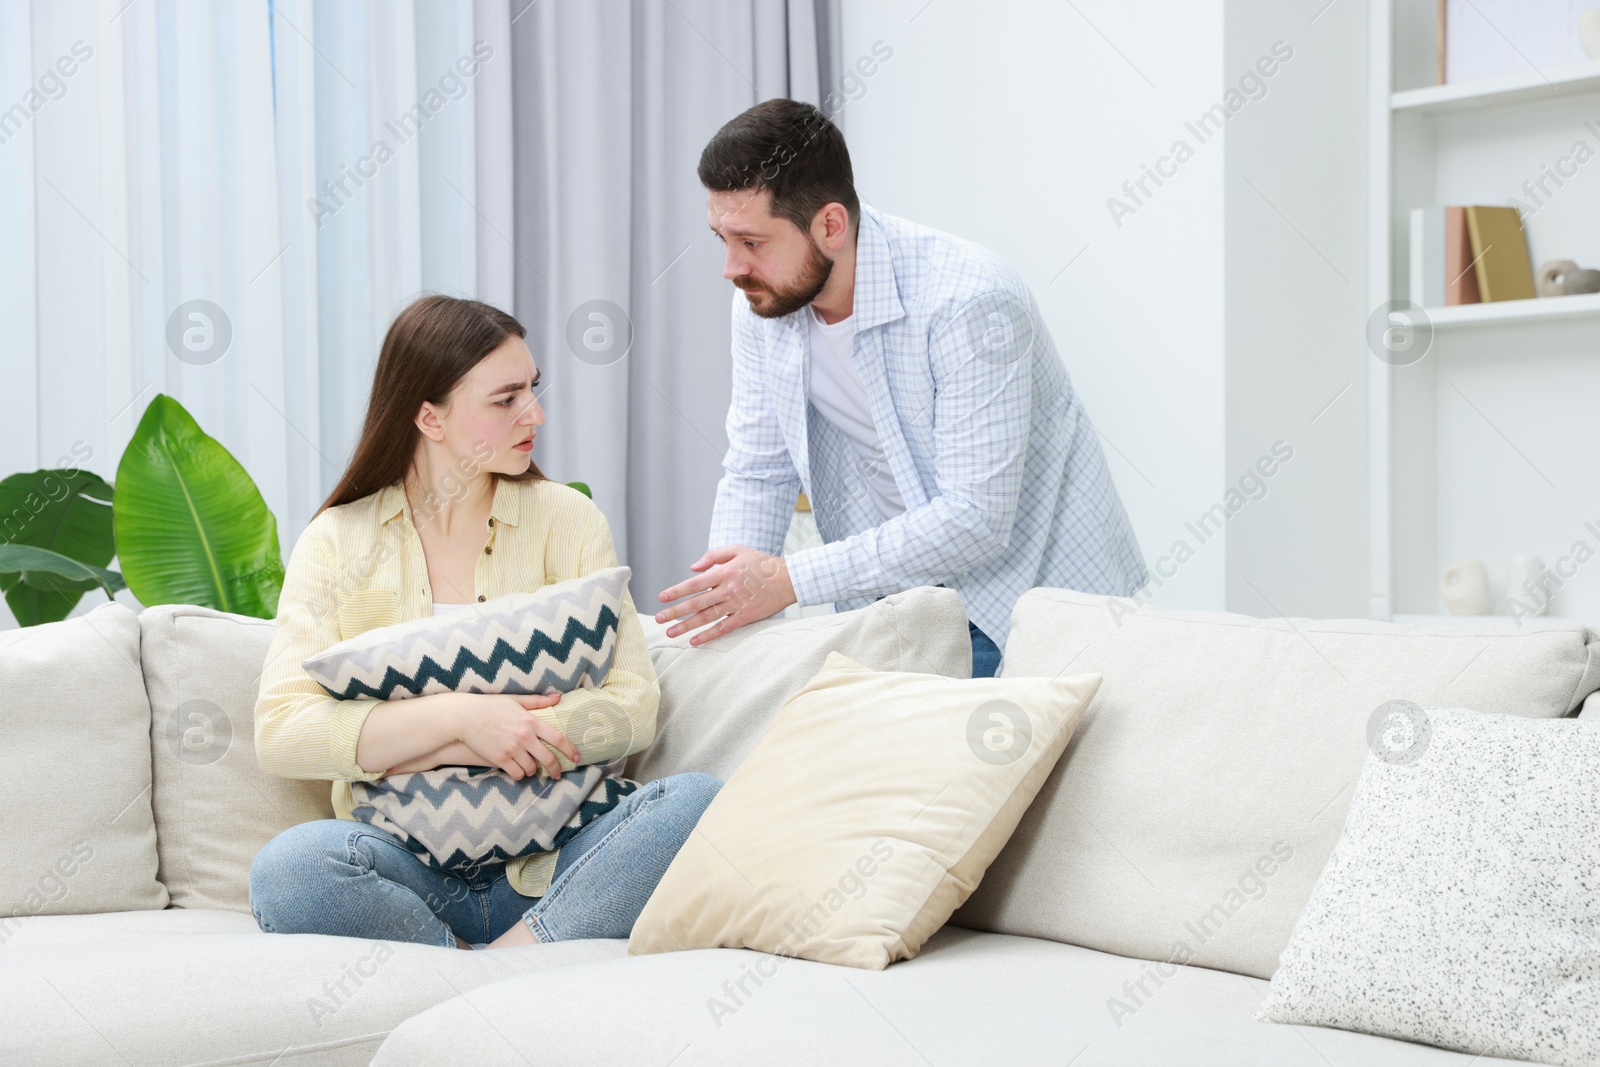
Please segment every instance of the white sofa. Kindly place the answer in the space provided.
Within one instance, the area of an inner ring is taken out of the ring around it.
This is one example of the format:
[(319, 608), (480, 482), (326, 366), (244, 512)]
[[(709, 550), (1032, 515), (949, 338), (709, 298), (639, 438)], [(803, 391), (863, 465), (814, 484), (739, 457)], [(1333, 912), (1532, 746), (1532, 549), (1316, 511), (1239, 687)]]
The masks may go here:
[[(976, 893), (916, 958), (874, 973), (726, 948), (629, 958), (624, 940), (590, 940), (475, 953), (402, 943), (259, 932), (247, 904), (249, 862), (268, 838), (299, 821), (330, 816), (327, 784), (269, 778), (254, 761), (252, 710), (272, 623), (181, 605), (134, 612), (114, 603), (62, 624), (0, 634), (0, 749), (10, 756), (0, 877), (0, 1064), (968, 1063), (1469, 1064), (1467, 1055), (1366, 1035), (1253, 1021), (1272, 969), (1338, 832), (1365, 750), (1368, 713), (1391, 697), (1547, 718), (1576, 712), (1600, 685), (1600, 636), (1581, 627), (1422, 627), (1144, 610), (1120, 618), (1105, 598), (1041, 588), (1018, 603), (1005, 674), (1101, 671), (1106, 681), (1062, 761)], [(663, 693), (657, 740), (627, 768), (640, 780), (693, 769), (726, 777), (749, 750), (776, 709), (836, 649), (874, 668), (969, 675), (967, 623), (956, 593), (938, 587), (900, 593), (854, 613), (760, 623), (697, 650), (644, 621)], [(1240, 885), (1276, 849), (1273, 873)], [(1185, 966), (1170, 951), (1191, 930)]]

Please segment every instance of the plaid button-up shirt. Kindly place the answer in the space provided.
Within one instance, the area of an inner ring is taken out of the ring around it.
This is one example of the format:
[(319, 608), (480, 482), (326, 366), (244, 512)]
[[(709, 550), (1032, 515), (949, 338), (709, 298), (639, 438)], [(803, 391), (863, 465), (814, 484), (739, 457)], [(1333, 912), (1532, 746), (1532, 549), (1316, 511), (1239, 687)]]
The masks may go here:
[(824, 545), (792, 553), (786, 561), (798, 604), (834, 603), (840, 611), (867, 605), (878, 597), (920, 585), (944, 585), (959, 591), (970, 619), (1004, 649), (1014, 603), (1029, 588), (1045, 585), (1127, 597), (1145, 585), (1149, 574), (1091, 425), (1025, 283), (1014, 269), (981, 247), (862, 206), (856, 249), (854, 362), (867, 391), (882, 450), (907, 510), (886, 520), (864, 489), (864, 464), (842, 432), (809, 404), (808, 308), (770, 321), (754, 315), (741, 291), (733, 294), (733, 392), (726, 427), (729, 444), (711, 522), (709, 546), (741, 544), (778, 556), (791, 521), (798, 490), (807, 492)]

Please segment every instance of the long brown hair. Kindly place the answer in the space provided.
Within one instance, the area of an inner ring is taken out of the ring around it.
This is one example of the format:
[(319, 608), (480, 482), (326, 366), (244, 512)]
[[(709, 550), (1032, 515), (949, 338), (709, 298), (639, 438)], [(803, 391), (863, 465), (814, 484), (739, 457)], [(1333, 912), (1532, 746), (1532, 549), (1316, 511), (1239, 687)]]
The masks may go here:
[[(420, 433), (414, 421), (424, 400), (441, 406), (457, 383), (510, 335), (526, 338), (526, 329), (507, 312), (478, 301), (431, 294), (416, 300), (399, 314), (387, 332), (379, 356), (363, 427), (351, 461), (336, 487), (317, 512), (365, 497), (403, 479), (414, 457)], [(540, 480), (547, 478), (531, 460), (527, 472), (515, 476), (490, 472), (495, 479)]]

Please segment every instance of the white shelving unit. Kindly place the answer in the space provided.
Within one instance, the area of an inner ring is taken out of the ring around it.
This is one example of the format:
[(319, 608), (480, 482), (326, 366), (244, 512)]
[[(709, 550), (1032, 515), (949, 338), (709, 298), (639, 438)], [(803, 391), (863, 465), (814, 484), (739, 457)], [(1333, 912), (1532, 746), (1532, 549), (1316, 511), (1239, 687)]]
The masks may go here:
[[(1370, 528), (1369, 615), (1399, 621), (1508, 622), (1504, 583), (1511, 553), (1534, 552), (1550, 567), (1584, 542), (1594, 557), (1572, 564), (1545, 620), (1600, 620), (1600, 294), (1426, 309), (1432, 328), (1432, 346), (1418, 362), (1396, 367), (1374, 357), (1368, 364)], [(1543, 261), (1562, 258), (1600, 269), (1600, 61), (1473, 82), (1435, 86), (1435, 0), (1370, 0), (1369, 173), (1369, 307), (1409, 296), (1409, 212), (1433, 204), (1506, 204), (1514, 198), (1522, 208), (1534, 270)], [(1490, 570), (1493, 616), (1446, 616), (1437, 589), (1444, 566), (1463, 558), (1481, 558)], [(1578, 161), (1579, 141), (1593, 154)]]
[(1428, 310), (1429, 319), (1435, 330), (1444, 330), (1481, 324), (1534, 320), (1551, 320), (1600, 316), (1600, 294), (1586, 294), (1553, 299), (1516, 300), (1453, 306)]
[(1600, 88), (1600, 60), (1542, 72), (1534, 71), (1475, 82), (1439, 85), (1392, 92), (1389, 97), (1391, 111), (1419, 114), (1439, 114), (1455, 111), (1533, 101), (1577, 93), (1593, 92)]
[[(1518, 625), (1519, 619), (1510, 615), (1469, 615), (1463, 616), (1444, 614), (1394, 614), (1391, 621), (1398, 623), (1409, 623), (1430, 625), (1445, 624), (1455, 624), (1464, 626), (1485, 625)], [(1527, 616), (1520, 619), (1520, 625), (1524, 627), (1535, 627), (1541, 625), (1567, 625), (1578, 624), (1600, 628), (1594, 619), (1559, 616)]]

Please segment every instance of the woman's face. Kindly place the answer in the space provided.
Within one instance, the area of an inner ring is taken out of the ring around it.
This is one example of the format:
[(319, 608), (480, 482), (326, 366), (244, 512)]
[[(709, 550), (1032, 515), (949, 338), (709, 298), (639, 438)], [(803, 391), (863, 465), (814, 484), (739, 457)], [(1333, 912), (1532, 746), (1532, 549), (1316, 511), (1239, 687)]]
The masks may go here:
[(515, 475), (528, 471), (533, 439), (546, 418), (536, 395), (540, 374), (524, 341), (513, 334), (477, 364), (456, 384), (443, 408), (425, 403), (421, 419), (428, 434), (430, 410), (437, 429), (427, 435), (437, 440), (441, 430), (443, 447), (460, 463), (480, 470)]

